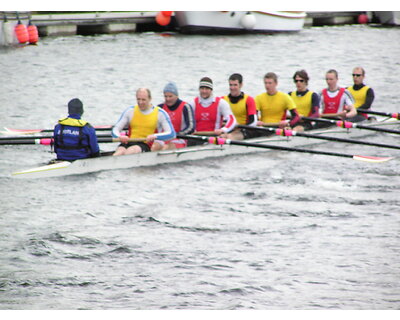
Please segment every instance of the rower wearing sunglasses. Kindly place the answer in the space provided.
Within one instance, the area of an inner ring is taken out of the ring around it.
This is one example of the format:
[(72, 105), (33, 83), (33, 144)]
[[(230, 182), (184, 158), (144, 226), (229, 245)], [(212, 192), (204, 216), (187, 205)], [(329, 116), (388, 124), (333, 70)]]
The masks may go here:
[[(373, 89), (368, 86), (364, 85), (365, 74), (365, 70), (361, 67), (354, 67), (352, 74), (353, 82), (353, 86), (349, 86), (348, 89), (352, 95), (355, 101), (354, 105), (357, 110), (368, 110), (370, 109), (374, 99), (374, 93)], [(350, 119), (347, 119), (352, 122), (359, 122), (368, 119), (368, 115), (361, 113)]]
[[(294, 73), (293, 78), (297, 90), (289, 92), (289, 94), (295, 103), (296, 105), (296, 109), (300, 116), (304, 116), (318, 118), (319, 116), (319, 106), (320, 102), (319, 95), (315, 92), (309, 90), (308, 88), (309, 76), (305, 70), (299, 70)], [(311, 130), (313, 127), (311, 122), (306, 122), (300, 121), (299, 124), (306, 130)]]

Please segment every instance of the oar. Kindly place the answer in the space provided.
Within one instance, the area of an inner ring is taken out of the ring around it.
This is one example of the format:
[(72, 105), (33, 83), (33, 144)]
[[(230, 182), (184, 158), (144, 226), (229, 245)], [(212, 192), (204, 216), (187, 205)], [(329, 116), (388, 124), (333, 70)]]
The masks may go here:
[(365, 110), (367, 111), (357, 109), (357, 112), (360, 113), (370, 114), (384, 116), (390, 117), (395, 119), (400, 120), (400, 113), (390, 113), (374, 111), (370, 110)]
[(210, 136), (214, 136), (212, 135), (216, 136), (217, 134), (213, 131), (197, 131), (192, 133), (193, 135), (197, 135)]
[[(45, 145), (52, 145), (55, 141), (51, 138), (40, 138), (38, 139), (18, 139), (14, 140), (12, 139), (8, 139), (0, 140), (0, 145), (30, 145), (34, 144)], [(98, 140), (99, 143), (107, 143), (120, 142), (119, 138), (105, 137), (99, 137)], [(146, 141), (146, 138), (130, 138), (129, 137), (128, 142), (142, 142)]]
[[(28, 134), (39, 133), (52, 132), (55, 130), (53, 129), (16, 129), (4, 127), (6, 131), (1, 131), (1, 133), (6, 134)], [(103, 126), (96, 126), (94, 127), (96, 131), (105, 131), (113, 129), (111, 128), (113, 127), (109, 125), (105, 125)]]
[[(48, 138), (51, 139), (54, 137), (51, 135), (39, 135), (35, 136), (16, 136), (4, 137), (0, 137), (0, 141), (24, 140), (37, 139), (44, 139)], [(111, 137), (111, 135), (109, 134), (100, 134), (96, 136), (99, 138), (104, 138)]]
[(341, 121), (329, 119), (314, 118), (310, 117), (306, 117), (302, 116), (301, 118), (304, 120), (309, 121), (321, 122), (326, 123), (330, 123), (342, 128), (347, 128), (347, 129), (351, 128), (355, 128), (368, 130), (382, 132), (396, 134), (400, 134), (400, 131), (396, 130), (388, 129), (362, 125), (357, 123), (353, 123), (348, 121)]
[(239, 128), (245, 128), (249, 130), (255, 130), (273, 132), (277, 135), (284, 136), (297, 136), (310, 138), (324, 140), (339, 142), (356, 144), (372, 146), (387, 148), (396, 149), (400, 149), (400, 146), (376, 143), (357, 140), (342, 138), (328, 136), (309, 134), (292, 130), (284, 129), (267, 128), (261, 127), (256, 127), (244, 125), (238, 125)]
[(330, 152), (296, 148), (288, 147), (247, 142), (227, 139), (215, 137), (197, 136), (189, 135), (177, 135), (178, 138), (185, 139), (189, 139), (203, 141), (207, 142), (211, 144), (224, 145), (224, 144), (231, 145), (236, 145), (250, 147), (270, 149), (276, 150), (289, 151), (314, 154), (333, 156), (340, 157), (352, 158), (354, 160), (373, 162), (384, 162), (393, 159), (392, 157), (378, 157), (364, 156)]

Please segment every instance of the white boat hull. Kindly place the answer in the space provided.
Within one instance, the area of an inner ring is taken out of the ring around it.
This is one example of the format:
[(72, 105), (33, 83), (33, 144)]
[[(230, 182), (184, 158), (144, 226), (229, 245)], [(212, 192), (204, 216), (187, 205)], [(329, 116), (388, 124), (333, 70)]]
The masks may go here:
[(303, 28), (306, 15), (305, 12), (266, 11), (179, 11), (175, 11), (175, 17), (179, 28), (182, 33), (263, 33), (286, 32), (292, 32), (299, 31)]
[[(118, 156), (108, 156), (96, 158), (77, 160), (73, 162), (66, 161), (25, 170), (12, 173), (12, 177), (17, 178), (44, 178), (61, 176), (82, 174), (96, 172), (106, 170), (123, 169), (173, 163), (219, 157), (237, 154), (246, 154), (250, 153), (272, 151), (269, 149), (265, 149), (253, 147), (248, 147), (232, 145), (208, 145), (196, 146), (174, 150), (170, 150), (158, 152), (150, 152), (138, 154)], [(268, 144), (289, 147), (293, 147), (304, 146), (323, 143), (328, 141), (309, 138), (295, 137), (272, 136), (246, 140), (248, 142)], [(356, 129), (349, 130), (340, 128), (314, 131), (311, 133), (316, 134), (345, 138), (355, 138), (375, 134), (371, 131)], [(373, 123), (373, 126), (392, 124), (398, 124), (399, 122), (393, 118), (381, 123)]]

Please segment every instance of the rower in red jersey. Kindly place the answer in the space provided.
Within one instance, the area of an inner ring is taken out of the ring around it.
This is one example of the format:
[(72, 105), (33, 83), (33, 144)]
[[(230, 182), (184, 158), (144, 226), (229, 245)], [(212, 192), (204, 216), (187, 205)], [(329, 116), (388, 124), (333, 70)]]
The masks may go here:
[[(222, 135), (224, 136), (234, 130), (237, 122), (228, 103), (220, 97), (213, 96), (213, 81), (208, 77), (204, 77), (200, 80), (199, 87), (199, 96), (194, 99), (190, 104), (194, 111), (195, 119), (195, 128), (196, 132), (212, 132), (218, 136)], [(196, 142), (189, 141), (190, 145)]]
[[(194, 118), (193, 110), (190, 105), (186, 102), (179, 99), (178, 94), (178, 88), (174, 82), (168, 82), (163, 91), (165, 102), (157, 105), (167, 112), (170, 117), (173, 126), (176, 133), (180, 135), (184, 135), (193, 133), (195, 125)], [(160, 140), (156, 140), (152, 146), (152, 151), (164, 150), (171, 149), (182, 148), (187, 146), (187, 141), (183, 139), (176, 138), (166, 141)]]
[(352, 96), (350, 92), (346, 89), (338, 86), (338, 74), (336, 70), (332, 69), (326, 73), (326, 80), (328, 87), (322, 90), (321, 95), (321, 100), (320, 104), (321, 114), (322, 117), (338, 117), (344, 119), (351, 118), (358, 114), (354, 106), (354, 101)]

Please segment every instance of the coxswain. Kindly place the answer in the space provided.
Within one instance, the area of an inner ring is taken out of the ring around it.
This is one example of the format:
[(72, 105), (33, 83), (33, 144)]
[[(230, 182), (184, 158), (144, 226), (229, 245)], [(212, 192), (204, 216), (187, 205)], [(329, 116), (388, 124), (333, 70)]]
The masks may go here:
[[(199, 133), (204, 132), (211, 132), (218, 136), (222, 135), (224, 136), (234, 130), (237, 123), (229, 105), (225, 100), (220, 97), (213, 97), (213, 81), (208, 77), (202, 77), (199, 83), (199, 96), (189, 103), (194, 110), (195, 120), (195, 131)], [(189, 144), (199, 144), (189, 140)]]
[[(113, 154), (114, 156), (138, 153), (151, 151), (151, 145), (156, 140), (172, 140), (176, 135), (169, 116), (168, 116), (167, 112), (157, 106), (153, 106), (151, 103), (151, 93), (149, 89), (145, 88), (139, 88), (136, 93), (137, 105), (128, 107), (122, 114), (112, 130), (112, 136), (119, 139), (121, 143)], [(125, 127), (129, 127), (127, 135), (123, 135), (123, 131)], [(129, 141), (130, 137), (132, 139), (141, 139), (144, 141)]]
[[(170, 82), (165, 85), (163, 92), (164, 96), (164, 103), (159, 104), (158, 106), (167, 112), (170, 118), (175, 131), (177, 133), (180, 135), (185, 135), (193, 133), (195, 126), (194, 115), (193, 110), (189, 104), (179, 99), (178, 92), (178, 88), (174, 82)], [(187, 141), (183, 139), (176, 138), (167, 141), (157, 140), (156, 139), (151, 149), (153, 151), (171, 149), (182, 148), (187, 146)]]
[[(319, 95), (315, 92), (309, 90), (308, 88), (309, 78), (308, 73), (304, 70), (299, 70), (294, 73), (293, 78), (296, 87), (296, 91), (289, 92), (289, 94), (293, 100), (296, 106), (296, 109), (300, 116), (303, 116), (317, 118), (319, 117), (319, 110), (320, 102)], [(302, 126), (304, 130), (310, 130), (314, 127), (310, 122), (306, 122), (300, 121), (298, 126)]]
[(54, 150), (57, 155), (57, 160), (65, 160), (70, 161), (93, 157), (97, 157), (100, 155), (98, 142), (95, 130), (87, 121), (80, 119), (84, 112), (82, 101), (77, 98), (68, 101), (68, 117), (60, 120), (58, 122), (54, 129)]
[[(374, 92), (372, 88), (364, 84), (365, 74), (365, 70), (361, 67), (355, 67), (352, 72), (353, 84), (347, 88), (352, 95), (354, 99), (354, 105), (356, 109), (361, 111), (364, 110), (370, 110), (374, 99)], [(354, 118), (347, 119), (352, 122), (359, 122), (368, 119), (368, 115), (364, 113), (360, 113), (353, 117)]]
[[(300, 117), (296, 109), (296, 105), (292, 99), (288, 94), (277, 90), (278, 80), (278, 76), (272, 72), (267, 72), (264, 77), (264, 84), (266, 92), (260, 94), (255, 97), (256, 104), (260, 119), (257, 124), (260, 126), (268, 126), (272, 124), (281, 126), (282, 127), (289, 126), (296, 130), (296, 124), (300, 121)], [(287, 112), (290, 112), (291, 118), (290, 122), (286, 121)], [(270, 135), (271, 133), (266, 132), (262, 135)]]
[[(247, 94), (242, 91), (243, 83), (243, 79), (242, 75), (238, 73), (235, 73), (230, 76), (228, 80), (229, 84), (229, 89), (230, 93), (223, 97), (228, 103), (236, 119), (237, 123), (241, 125), (256, 126), (257, 124), (257, 111), (255, 102), (254, 98)], [(259, 131), (246, 129), (247, 128), (237, 128), (228, 134), (228, 139), (236, 140), (240, 140), (252, 138), (258, 136)]]

